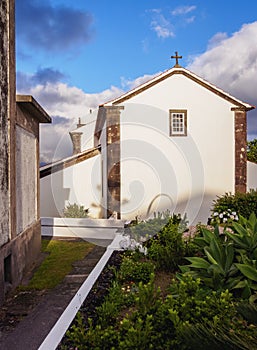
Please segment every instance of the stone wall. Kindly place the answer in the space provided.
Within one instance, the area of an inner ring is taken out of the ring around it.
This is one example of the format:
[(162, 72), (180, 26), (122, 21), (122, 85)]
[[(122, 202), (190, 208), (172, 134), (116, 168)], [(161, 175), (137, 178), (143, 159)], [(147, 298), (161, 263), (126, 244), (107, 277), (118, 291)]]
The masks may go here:
[(0, 53), (1, 51), (0, 60), (0, 150), (1, 148), (0, 157), (0, 226), (0, 247), (8, 241), (9, 233), (9, 178), (8, 174), (9, 162), (8, 154), (9, 149), (8, 144), (8, 31), (7, 2), (8, 1), (2, 0), (0, 4)]

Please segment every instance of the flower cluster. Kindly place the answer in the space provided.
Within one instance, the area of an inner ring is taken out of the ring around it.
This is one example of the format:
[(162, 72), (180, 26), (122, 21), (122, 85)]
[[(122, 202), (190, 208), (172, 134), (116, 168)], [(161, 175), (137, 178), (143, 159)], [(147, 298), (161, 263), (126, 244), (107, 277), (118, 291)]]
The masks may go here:
[(130, 250), (134, 251), (137, 250), (145, 255), (147, 255), (147, 248), (142, 245), (142, 244), (138, 242), (134, 239), (132, 239), (128, 236), (124, 236), (124, 238), (119, 242), (120, 248), (126, 250)]
[(228, 210), (218, 213), (220, 212), (215, 212), (212, 214), (211, 223), (212, 224), (226, 224), (230, 223), (234, 221), (238, 221), (239, 219), (239, 218), (236, 212), (229, 209), (226, 209)]

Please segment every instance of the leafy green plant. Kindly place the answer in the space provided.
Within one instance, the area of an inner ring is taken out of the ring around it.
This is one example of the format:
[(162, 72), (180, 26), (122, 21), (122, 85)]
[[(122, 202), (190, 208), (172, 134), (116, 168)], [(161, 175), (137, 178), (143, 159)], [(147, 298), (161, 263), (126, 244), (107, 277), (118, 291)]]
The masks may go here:
[(64, 209), (63, 213), (64, 217), (71, 218), (87, 218), (88, 216), (89, 209), (85, 209), (84, 206), (76, 204), (77, 203), (71, 204), (69, 203)]
[(169, 220), (167, 224), (163, 228), (155, 237), (148, 242), (148, 257), (156, 263), (157, 269), (161, 269), (171, 271), (175, 271), (180, 263), (181, 263), (186, 251), (186, 244), (182, 237), (182, 233), (179, 228), (179, 224), (174, 224), (172, 220)]
[(140, 315), (144, 316), (148, 313), (150, 313), (158, 307), (160, 301), (158, 301), (160, 294), (160, 288), (155, 289), (154, 280), (154, 274), (152, 273), (149, 281), (146, 285), (141, 281), (138, 288), (138, 293), (135, 299), (135, 304)]
[(119, 278), (122, 282), (127, 281), (132, 281), (136, 283), (138, 283), (141, 281), (146, 284), (150, 279), (151, 275), (154, 271), (154, 266), (152, 262), (147, 260), (136, 261), (127, 256), (125, 256), (122, 261), (120, 268), (119, 274)]
[(257, 349), (257, 339), (255, 336), (256, 329), (252, 329), (251, 332), (242, 332), (243, 328), (243, 324), (240, 328), (233, 329), (228, 326), (220, 325), (218, 326), (213, 324), (212, 322), (207, 321), (203, 324), (190, 325), (184, 328), (181, 334), (181, 340), (187, 349), (194, 350), (207, 350), (205, 349), (214, 350), (220, 349), (225, 350), (242, 350)]
[(247, 219), (250, 217), (251, 213), (255, 213), (257, 215), (257, 190), (251, 190), (246, 193), (242, 193), (238, 192), (234, 194), (229, 193), (225, 193), (224, 195), (218, 197), (217, 199), (213, 201), (212, 212), (212, 216), (214, 216), (214, 213), (221, 214), (228, 211), (235, 212), (237, 216), (241, 215)]
[(233, 233), (227, 231), (226, 234), (234, 243), (235, 247), (239, 253), (244, 254), (250, 259), (257, 260), (257, 221), (256, 214), (252, 213), (247, 221), (244, 217), (240, 217), (239, 223), (233, 223), (232, 225)]
[(125, 229), (125, 234), (128, 234), (137, 241), (143, 240), (147, 240), (153, 237), (157, 234), (164, 228), (166, 224), (171, 223), (175, 225), (179, 226), (181, 231), (185, 230), (187, 225), (187, 221), (185, 216), (182, 218), (180, 214), (171, 214), (169, 210), (162, 212), (154, 213), (154, 217), (149, 219), (145, 221), (141, 221), (141, 222), (137, 219)]
[(206, 287), (208, 287), (214, 290), (230, 290), (236, 286), (243, 277), (238, 272), (238, 270), (234, 263), (235, 261), (235, 250), (233, 244), (229, 240), (225, 240), (219, 234), (218, 225), (213, 232), (207, 229), (202, 228), (202, 237), (195, 237), (195, 244), (198, 245), (201, 250), (203, 256), (189, 257), (184, 258), (192, 264), (188, 265), (182, 266), (180, 268), (182, 272), (188, 272), (196, 278), (200, 278)]
[(247, 143), (247, 158), (249, 161), (257, 163), (257, 139), (253, 139), (255, 140), (249, 141)]

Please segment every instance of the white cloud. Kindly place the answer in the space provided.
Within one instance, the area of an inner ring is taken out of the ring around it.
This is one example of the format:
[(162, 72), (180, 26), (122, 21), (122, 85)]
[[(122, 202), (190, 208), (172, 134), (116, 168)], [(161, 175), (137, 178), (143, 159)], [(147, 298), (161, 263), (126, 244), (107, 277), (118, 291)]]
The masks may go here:
[(151, 29), (157, 34), (158, 38), (166, 39), (175, 36), (172, 23), (163, 15), (161, 9), (153, 9), (149, 11), (152, 14)]
[(222, 42), (223, 41), (227, 39), (228, 37), (227, 33), (223, 32), (219, 32), (217, 33), (209, 40), (207, 49), (209, 50), (215, 47), (220, 45)]
[[(72, 147), (68, 132), (74, 128), (79, 118), (88, 114), (89, 110), (96, 108), (99, 104), (103, 103), (120, 95), (123, 91), (115, 87), (112, 87), (99, 93), (91, 94), (86, 93), (82, 90), (75, 87), (71, 87), (63, 83), (57, 82), (55, 83), (48, 83), (45, 85), (37, 85), (31, 87), (25, 91), (18, 91), (18, 93), (28, 94), (32, 95), (42, 106), (52, 118), (53, 122), (50, 124), (41, 125), (41, 138), (40, 142), (41, 154), (41, 161), (48, 163), (58, 159), (63, 158), (71, 154)], [(61, 143), (62, 148), (57, 146)]]
[[(252, 23), (243, 25), (241, 29), (233, 34), (230, 38), (223, 33), (217, 33), (210, 41), (207, 51), (195, 58), (188, 68), (197, 74), (215, 84), (236, 97), (253, 105), (257, 105), (257, 21)], [(248, 121), (248, 133), (257, 135), (257, 111), (250, 111)]]
[(196, 6), (194, 5), (190, 6), (181, 6), (177, 7), (171, 12), (173, 16), (182, 15), (188, 14), (189, 13), (195, 10), (196, 8)]
[(192, 16), (185, 19), (186, 24), (187, 23), (193, 23), (196, 17), (197, 16)]
[(151, 25), (152, 25), (152, 28), (156, 33), (159, 38), (161, 38), (165, 39), (170, 37), (174, 37), (175, 35), (173, 31), (168, 28), (168, 26), (166, 26), (159, 24), (155, 21), (153, 21)]
[(151, 75), (146, 74), (137, 78), (133, 80), (129, 80), (124, 78), (123, 76), (121, 79), (121, 83), (124, 90), (131, 90), (148, 81), (157, 75), (161, 73), (160, 71), (159, 73), (158, 73)]

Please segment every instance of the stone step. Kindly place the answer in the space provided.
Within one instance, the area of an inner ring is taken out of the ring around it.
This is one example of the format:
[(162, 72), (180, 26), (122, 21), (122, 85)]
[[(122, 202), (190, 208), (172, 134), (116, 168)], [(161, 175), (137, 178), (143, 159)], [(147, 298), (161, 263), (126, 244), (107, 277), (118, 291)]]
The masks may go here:
[(78, 261), (73, 264), (74, 268), (81, 267), (94, 267), (97, 263), (99, 261), (99, 257), (95, 258), (89, 258), (79, 261)]
[(66, 275), (64, 281), (65, 283), (72, 284), (78, 283), (81, 284), (85, 281), (88, 276), (88, 274), (75, 274), (71, 275)]

